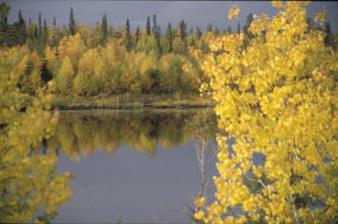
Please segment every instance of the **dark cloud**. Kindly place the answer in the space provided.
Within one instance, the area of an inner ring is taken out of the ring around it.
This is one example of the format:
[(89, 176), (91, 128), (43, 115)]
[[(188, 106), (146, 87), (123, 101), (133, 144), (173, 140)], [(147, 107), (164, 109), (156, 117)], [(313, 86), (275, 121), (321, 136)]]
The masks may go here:
[[(264, 12), (272, 15), (277, 11), (271, 7), (270, 2), (263, 1), (223, 1), (130, 1), (111, 1), (77, 0), (73, 1), (59, 0), (50, 0), (44, 1), (38, 0), (12, 0), (8, 1), (12, 8), (9, 20), (14, 22), (17, 18), (18, 9), (22, 9), (25, 19), (37, 20), (38, 12), (41, 11), (43, 16), (50, 24), (54, 15), (57, 19), (57, 23), (63, 25), (68, 24), (69, 9), (72, 5), (78, 22), (92, 25), (101, 20), (102, 14), (107, 13), (109, 22), (115, 27), (125, 24), (126, 17), (130, 18), (132, 24), (132, 28), (145, 25), (146, 17), (156, 14), (159, 22), (163, 27), (169, 22), (177, 25), (182, 18), (187, 22), (189, 26), (200, 26), (203, 30), (209, 22), (218, 28), (223, 29), (229, 25), (237, 28), (237, 22), (245, 23), (245, 19), (248, 13), (260, 14)], [(329, 14), (329, 20), (334, 31), (337, 31), (338, 11), (338, 2), (312, 2), (309, 7), (309, 14), (311, 15), (323, 7), (327, 7)], [(236, 3), (241, 9), (241, 14), (238, 20), (231, 22), (226, 19), (228, 9)]]

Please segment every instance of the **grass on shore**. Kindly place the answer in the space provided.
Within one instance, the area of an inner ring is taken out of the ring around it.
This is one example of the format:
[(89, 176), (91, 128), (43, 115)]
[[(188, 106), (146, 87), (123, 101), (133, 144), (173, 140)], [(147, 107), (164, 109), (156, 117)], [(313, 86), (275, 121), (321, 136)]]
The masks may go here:
[(215, 104), (211, 99), (203, 98), (197, 95), (159, 95), (121, 94), (123, 95), (109, 96), (87, 97), (75, 97), (55, 96), (52, 102), (52, 107), (60, 109), (126, 109), (131, 109), (154, 108), (188, 108), (211, 107)]

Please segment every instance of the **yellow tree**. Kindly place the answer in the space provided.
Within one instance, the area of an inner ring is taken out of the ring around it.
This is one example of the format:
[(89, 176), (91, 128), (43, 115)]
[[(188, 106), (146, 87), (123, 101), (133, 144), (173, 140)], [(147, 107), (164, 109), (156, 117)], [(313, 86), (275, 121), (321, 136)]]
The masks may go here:
[(43, 212), (43, 216), (37, 219), (47, 221), (55, 215), (57, 210), (58, 206), (68, 200), (71, 196), (71, 191), (68, 185), (71, 178), (70, 173), (61, 174), (57, 174), (56, 169), (57, 156), (51, 150), (44, 156), (39, 151), (43, 137), (48, 139), (52, 132), (57, 119), (57, 114), (49, 112), (51, 96), (44, 91), (36, 91), (36, 96), (32, 97), (17, 88), (20, 76), (18, 76), (17, 71), (16, 57), (23, 57), (14, 52), (23, 52), (14, 48), (0, 52), (0, 165), (0, 223), (26, 223), (34, 221), (33, 218), (39, 210)]
[[(223, 134), (218, 134), (217, 141), (219, 146), (217, 167), (219, 174), (213, 179), (216, 186), (215, 200), (205, 208), (198, 209), (195, 214), (196, 219), (208, 223), (245, 223), (249, 222), (266, 223), (337, 223), (337, 187), (338, 125), (337, 102), (338, 90), (337, 83), (338, 57), (335, 51), (324, 44), (325, 33), (317, 29), (310, 30), (307, 23), (306, 10), (307, 2), (289, 2), (285, 4), (281, 2), (272, 2), (279, 12), (271, 19), (266, 15), (256, 16), (249, 29), (253, 36), (249, 41), (241, 34), (234, 34), (214, 38), (210, 46), (211, 52), (206, 58), (202, 66), (203, 70), (210, 78), (210, 82), (203, 85), (217, 103), (215, 110), (218, 117), (218, 125)], [(231, 9), (229, 18), (233, 19), (240, 11), (236, 9)], [(198, 197), (197, 205), (201, 207), (205, 200)]]
[(70, 58), (73, 65), (76, 70), (79, 61), (82, 55), (85, 51), (86, 47), (79, 33), (76, 33), (78, 34), (67, 36), (65, 36), (61, 41), (58, 48), (59, 56), (60, 54), (61, 59), (65, 58), (67, 56)]
[(99, 92), (104, 87), (107, 69), (101, 56), (96, 48), (93, 48), (84, 53), (79, 62), (79, 67), (77, 76), (74, 82), (74, 90), (77, 94), (82, 95), (93, 95)]
[(62, 61), (61, 67), (60, 68), (56, 76), (56, 87), (60, 93), (64, 95), (68, 95), (71, 94), (72, 89), (75, 76), (75, 72), (70, 58), (67, 55)]

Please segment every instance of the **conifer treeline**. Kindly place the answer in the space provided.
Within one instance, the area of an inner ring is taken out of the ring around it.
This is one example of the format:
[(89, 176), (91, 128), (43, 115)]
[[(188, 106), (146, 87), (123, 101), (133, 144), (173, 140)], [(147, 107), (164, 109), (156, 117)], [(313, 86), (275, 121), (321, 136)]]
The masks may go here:
[[(39, 11), (37, 24), (30, 19), (27, 25), (20, 9), (18, 15), (18, 21), (12, 24), (8, 24), (7, 19), (11, 7), (4, 3), (0, 4), (1, 24), (0, 22), (1, 33), (1, 38), (0, 42), (1, 46), (9, 46), (9, 47), (28, 42), (35, 42), (34, 39), (39, 39), (39, 42), (46, 44), (44, 40), (48, 35), (48, 31), (52, 29), (57, 30), (63, 35), (59, 35), (59, 41), (64, 36), (69, 35), (73, 35), (77, 32), (81, 32), (87, 25), (81, 25), (76, 22), (73, 8), (70, 8), (69, 22), (67, 26), (57, 27), (56, 17), (53, 17), (52, 27), (48, 26), (46, 19), (42, 19), (42, 15)], [(199, 26), (192, 28), (188, 33), (187, 28), (187, 23), (183, 20), (179, 23), (178, 27), (174, 28), (171, 23), (167, 24), (166, 28), (163, 33), (161, 27), (157, 21), (157, 16), (153, 14), (152, 18), (148, 15), (146, 22), (145, 32), (147, 36), (152, 36), (154, 37), (158, 53), (172, 53), (174, 49), (173, 47), (176, 38), (180, 39), (183, 43), (175, 43), (178, 45), (175, 53), (182, 53), (187, 50), (187, 47), (193, 45), (195, 40), (201, 38), (203, 34)], [(126, 23), (124, 28), (119, 27), (115, 30), (107, 23), (107, 14), (103, 14), (101, 23), (96, 23), (92, 31), (98, 31), (100, 39), (97, 43), (102, 45), (107, 41), (109, 37), (125, 37), (125, 46), (129, 51), (138, 47), (137, 44), (140, 39), (140, 35), (144, 32), (138, 25), (135, 32), (131, 32), (131, 23), (129, 18), (126, 19)], [(215, 34), (227, 33), (232, 32), (231, 26), (221, 32), (218, 28), (213, 28), (212, 24), (208, 24), (205, 32), (212, 32)], [(239, 23), (237, 31), (243, 30)], [(57, 45), (57, 41), (52, 44)], [(165, 51), (161, 52), (163, 48)]]
[[(136, 26), (135, 32), (131, 30), (131, 22), (128, 17), (124, 26), (113, 29), (108, 23), (106, 13), (102, 17), (102, 21), (91, 27), (77, 23), (73, 8), (70, 9), (69, 22), (67, 26), (59, 27), (54, 16), (52, 26), (48, 26), (46, 19), (39, 12), (37, 24), (30, 20), (27, 25), (20, 9), (18, 16), (18, 21), (12, 24), (8, 23), (7, 18), (11, 8), (3, 2), (0, 6), (0, 47), (21, 47), (21, 60), (19, 64), (22, 78), (19, 87), (32, 94), (40, 87), (42, 87), (52, 80), (52, 86), (56, 94), (88, 96), (128, 93), (161, 94), (184, 93), (195, 94), (199, 92), (200, 81), (205, 78), (198, 65), (190, 56), (189, 49), (197, 49), (204, 53), (208, 52), (208, 41), (220, 35), (226, 35), (232, 32), (232, 26), (222, 31), (209, 24), (204, 33), (198, 26), (188, 32), (187, 24), (183, 19), (176, 28), (169, 22), (164, 31), (158, 23), (157, 16), (147, 17), (145, 29)], [(242, 33), (247, 40), (253, 37), (248, 29), (253, 19), (253, 15), (249, 14), (246, 22), (242, 27), (238, 22), (236, 33)], [(324, 26), (327, 34), (326, 43), (331, 46), (336, 47), (336, 42), (330, 28), (330, 24), (328, 23)], [(309, 20), (309, 28), (322, 29), (316, 26)], [(189, 72), (185, 71), (184, 66), (189, 66)]]

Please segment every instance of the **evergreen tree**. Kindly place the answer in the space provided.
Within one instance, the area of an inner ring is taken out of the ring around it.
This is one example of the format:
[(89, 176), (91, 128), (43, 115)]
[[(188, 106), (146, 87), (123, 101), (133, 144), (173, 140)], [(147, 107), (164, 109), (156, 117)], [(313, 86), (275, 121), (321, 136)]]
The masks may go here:
[(135, 46), (136, 46), (140, 39), (140, 30), (139, 26), (137, 26), (135, 36)]
[(40, 76), (41, 80), (45, 83), (49, 82), (53, 78), (52, 73), (48, 70), (47, 63), (45, 60), (42, 65)]
[(25, 21), (22, 15), (21, 9), (20, 8), (18, 15), (18, 21), (19, 25), (25, 26)]
[(155, 36), (157, 48), (158, 57), (160, 57), (162, 54), (162, 49), (160, 41), (161, 33), (161, 27), (157, 25), (157, 31)]
[(129, 18), (127, 18), (126, 23), (125, 31), (126, 35), (126, 47), (127, 51), (131, 51), (132, 45), (131, 40), (130, 27), (130, 23)]
[(158, 32), (157, 22), (157, 18), (155, 14), (154, 13), (153, 17), (152, 21), (153, 20), (152, 32), (156, 37), (156, 33)]
[(252, 38), (252, 34), (248, 32), (248, 30), (253, 20), (254, 20), (253, 15), (251, 12), (247, 17), (246, 23), (243, 27), (243, 31), (246, 36), (250, 38)]
[(187, 35), (187, 30), (186, 32), (187, 26), (184, 20), (182, 20), (179, 25), (179, 28), (181, 40), (185, 40), (185, 39)]
[(46, 19), (44, 19), (43, 31), (42, 36), (43, 41), (44, 45), (44, 47), (46, 46), (48, 39), (48, 27)]
[(44, 33), (48, 33), (48, 27), (46, 19), (44, 19), (44, 24), (43, 29)]
[(20, 8), (18, 15), (18, 22), (14, 23), (11, 30), (13, 31), (13, 33), (8, 30), (7, 33), (10, 34), (11, 37), (6, 37), (6, 39), (11, 39), (11, 41), (10, 41), (12, 45), (20, 44), (24, 44), (26, 41), (27, 36), (26, 23), (22, 15), (21, 9)]
[(200, 39), (202, 35), (202, 33), (199, 26), (197, 26), (195, 32), (195, 37), (196, 39)]
[(238, 35), (239, 34), (241, 33), (241, 29), (240, 22), (238, 22), (237, 31)]
[(221, 33), (221, 31), (216, 27), (213, 32), (215, 35), (220, 35)]
[(42, 19), (41, 12), (39, 12), (38, 15), (38, 26), (39, 32), (41, 35), (42, 31)]
[(168, 53), (171, 53), (173, 49), (173, 33), (171, 25), (171, 23), (168, 23), (167, 29), (166, 29), (165, 33), (165, 37), (167, 41), (168, 45)]
[(155, 14), (154, 14), (152, 19), (153, 23), (152, 29), (152, 33), (154, 36), (156, 42), (156, 46), (157, 50), (156, 48), (157, 55), (159, 58), (162, 54), (162, 50), (160, 42), (161, 33), (161, 29), (159, 25), (157, 23), (157, 18)]
[(56, 25), (56, 17), (53, 17), (53, 26), (55, 29)]
[(69, 25), (69, 32), (72, 36), (73, 35), (76, 33), (76, 23), (74, 17), (73, 9), (71, 6), (70, 10)]
[(147, 19), (146, 30), (147, 35), (150, 36), (151, 34), (151, 29), (150, 18), (148, 15)]
[(227, 32), (228, 34), (232, 34), (232, 27), (230, 26), (227, 27)]
[(331, 28), (331, 26), (329, 22), (326, 22), (324, 25), (325, 38), (325, 42), (326, 46), (329, 46), (335, 48), (335, 44), (332, 33)]
[(101, 41), (100, 39), (101, 44), (105, 44), (107, 40), (108, 35), (107, 26), (108, 28), (107, 20), (107, 16), (105, 13), (102, 18), (101, 27)]
[(307, 17), (307, 19), (308, 31), (312, 30), (316, 28), (315, 24), (312, 18), (311, 17)]

